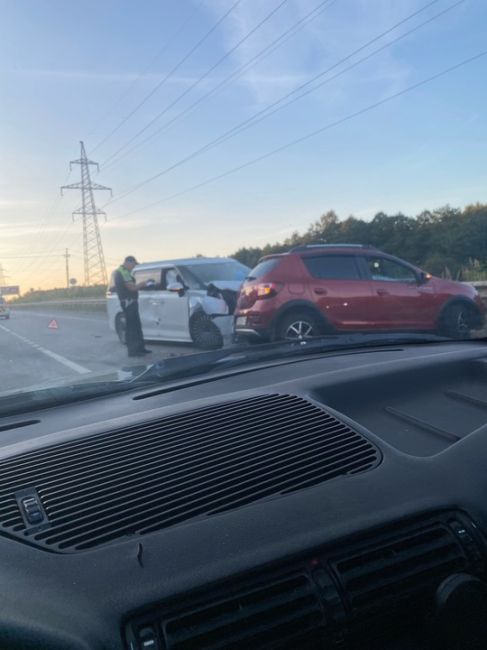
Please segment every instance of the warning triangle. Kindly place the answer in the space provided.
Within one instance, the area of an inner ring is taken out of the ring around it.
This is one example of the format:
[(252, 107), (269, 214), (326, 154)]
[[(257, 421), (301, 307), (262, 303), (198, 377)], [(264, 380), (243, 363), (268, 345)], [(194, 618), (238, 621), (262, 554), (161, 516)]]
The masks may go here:
[(52, 319), (49, 324), (48, 327), (50, 329), (58, 329), (59, 327), (57, 321), (54, 319)]

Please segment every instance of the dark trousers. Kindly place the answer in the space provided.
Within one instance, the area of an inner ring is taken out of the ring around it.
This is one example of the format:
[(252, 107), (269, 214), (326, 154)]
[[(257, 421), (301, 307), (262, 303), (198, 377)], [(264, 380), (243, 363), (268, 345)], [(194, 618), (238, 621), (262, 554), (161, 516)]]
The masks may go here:
[(126, 323), (126, 343), (129, 355), (142, 351), (145, 347), (142, 330), (138, 307), (138, 303), (135, 301), (124, 307), (123, 307)]

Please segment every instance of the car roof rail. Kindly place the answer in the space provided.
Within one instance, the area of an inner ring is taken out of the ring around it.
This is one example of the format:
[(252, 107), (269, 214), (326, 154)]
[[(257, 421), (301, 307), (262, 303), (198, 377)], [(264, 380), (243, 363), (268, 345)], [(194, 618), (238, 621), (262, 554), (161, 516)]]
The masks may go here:
[(363, 248), (367, 249), (376, 250), (373, 246), (361, 244), (356, 244), (340, 243), (332, 244), (313, 244), (301, 245), (291, 248), (289, 252), (293, 253), (296, 252), (302, 252), (315, 249), (338, 248)]

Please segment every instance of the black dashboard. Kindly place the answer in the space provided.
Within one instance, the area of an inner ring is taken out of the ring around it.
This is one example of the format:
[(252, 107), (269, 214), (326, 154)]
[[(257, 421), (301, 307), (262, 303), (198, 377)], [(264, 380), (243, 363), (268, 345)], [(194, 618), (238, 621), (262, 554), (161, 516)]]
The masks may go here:
[(79, 649), (301, 648), (374, 649), (487, 648), (487, 574), (487, 346), (474, 342), (414, 345), (337, 352), (239, 369), (5, 418), (0, 423), (0, 577), (2, 588), (0, 615), (0, 647)]

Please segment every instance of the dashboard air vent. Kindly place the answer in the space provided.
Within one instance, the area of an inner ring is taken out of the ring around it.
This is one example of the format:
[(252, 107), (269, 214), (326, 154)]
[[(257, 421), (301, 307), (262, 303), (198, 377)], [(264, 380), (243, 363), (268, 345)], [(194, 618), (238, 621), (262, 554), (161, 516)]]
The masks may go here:
[(296, 643), (318, 636), (324, 624), (324, 611), (315, 587), (306, 575), (296, 575), (247, 591), (243, 590), (232, 598), (210, 602), (201, 607), (164, 620), (161, 628), (166, 650), (187, 650), (198, 648), (209, 650), (220, 648), (268, 648), (273, 646), (296, 648)]
[[(0, 531), (52, 550), (70, 552), (87, 549), (133, 535), (141, 535), (201, 517), (207, 517), (267, 498), (293, 492), (336, 478), (369, 470), (380, 462), (380, 452), (371, 442), (311, 402), (296, 396), (269, 394), (205, 407), (27, 452), (0, 462)], [(21, 510), (25, 492), (34, 494), (45, 516), (28, 526)]]
[[(448, 524), (439, 523), (384, 539), (377, 538), (371, 545), (364, 545), (354, 553), (350, 553), (333, 561), (332, 566), (342, 585), (351, 613), (370, 613), (374, 610), (383, 608), (386, 603), (414, 597), (418, 595), (424, 596), (435, 589), (442, 580), (449, 575), (470, 568), (472, 560), (460, 541), (462, 537), (456, 534)], [(472, 549), (476, 547), (472, 539)]]

